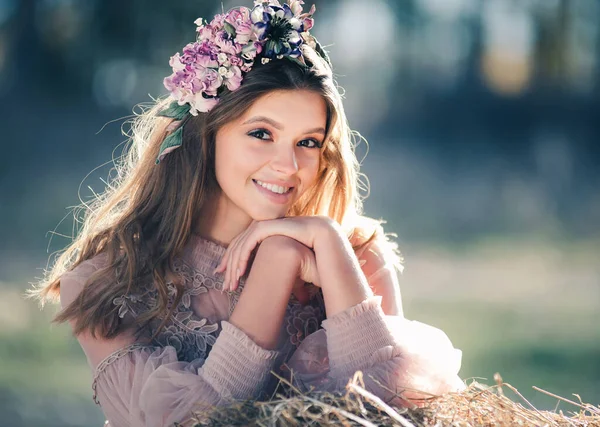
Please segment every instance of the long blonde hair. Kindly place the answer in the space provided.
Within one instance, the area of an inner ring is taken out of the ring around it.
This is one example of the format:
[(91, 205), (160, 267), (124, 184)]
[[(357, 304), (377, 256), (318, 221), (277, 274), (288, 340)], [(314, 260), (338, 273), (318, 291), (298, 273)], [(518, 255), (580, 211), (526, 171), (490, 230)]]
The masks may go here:
[[(199, 212), (217, 186), (214, 167), (215, 137), (218, 129), (240, 116), (261, 96), (274, 90), (306, 89), (320, 93), (327, 105), (327, 131), (316, 184), (302, 195), (289, 210), (288, 215), (326, 215), (337, 221), (347, 232), (356, 251), (379, 236), (384, 238), (384, 248), (400, 271), (402, 263), (395, 244), (387, 239), (379, 221), (361, 215), (363, 198), (359, 193), (361, 186), (359, 164), (355, 154), (355, 134), (349, 128), (339, 92), (334, 82), (331, 67), (312, 49), (304, 44), (303, 55), (307, 60), (308, 68), (286, 59), (257, 65), (245, 75), (243, 85), (234, 92), (225, 91), (219, 102), (209, 113), (201, 113), (187, 122), (184, 128), (183, 145), (156, 165), (155, 161), (171, 120), (156, 114), (171, 102), (167, 97), (132, 120), (128, 152), (115, 163), (117, 175), (93, 202), (85, 205), (82, 229), (72, 242), (59, 256), (35, 289), (29, 291), (29, 295), (38, 299), (42, 307), (47, 300), (57, 302), (60, 294), (60, 278), (66, 272), (101, 253), (109, 255), (107, 265), (88, 277), (79, 297), (52, 320), (58, 323), (74, 320), (74, 334), (87, 330), (104, 338), (113, 338), (122, 331), (123, 325), (112, 300), (136, 290), (136, 284), (152, 281), (158, 293), (158, 305), (135, 320), (139, 327), (156, 318), (163, 319), (158, 333), (182, 297), (183, 285), (173, 272), (173, 261), (186, 245), (196, 224), (201, 220)], [(174, 304), (169, 304), (167, 283), (172, 278), (178, 292)]]

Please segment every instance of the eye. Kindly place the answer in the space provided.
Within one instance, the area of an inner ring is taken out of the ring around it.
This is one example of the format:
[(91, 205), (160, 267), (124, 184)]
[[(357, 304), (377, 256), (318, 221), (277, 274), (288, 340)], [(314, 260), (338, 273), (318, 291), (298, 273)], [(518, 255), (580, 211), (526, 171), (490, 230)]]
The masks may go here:
[(270, 137), (270, 132), (265, 129), (257, 129), (248, 133), (248, 135), (254, 137), (258, 139), (265, 140), (265, 136)]
[(313, 145), (304, 145), (308, 148), (320, 148), (322, 147), (322, 143), (321, 143), (315, 139), (311, 138), (310, 139), (306, 139), (299, 142), (302, 143), (307, 142), (308, 144), (313, 143)]

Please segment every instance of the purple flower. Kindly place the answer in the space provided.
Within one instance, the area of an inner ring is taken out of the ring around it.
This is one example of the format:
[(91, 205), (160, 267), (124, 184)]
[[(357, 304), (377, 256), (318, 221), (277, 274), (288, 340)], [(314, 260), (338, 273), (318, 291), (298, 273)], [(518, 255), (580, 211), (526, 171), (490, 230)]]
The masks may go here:
[(194, 21), (197, 26), (197, 41), (186, 45), (181, 52), (171, 57), (169, 62), (174, 72), (164, 79), (164, 85), (180, 105), (189, 104), (191, 115), (209, 111), (218, 101), (218, 95), (224, 86), (231, 91), (237, 90), (242, 83), (244, 73), (249, 72), (260, 54), (262, 63), (286, 56), (295, 58), (301, 55), (300, 47), (313, 24), (312, 15), (315, 9), (313, 5), (308, 13), (302, 13), (303, 0), (288, 0), (287, 4), (281, 4), (276, 0), (255, 0), (252, 10), (245, 7), (236, 8), (226, 13), (216, 15), (210, 23), (206, 23), (200, 18)]
[(227, 38), (222, 36), (224, 34), (228, 34), (224, 31), (217, 33), (215, 41), (215, 45), (218, 46), (219, 50), (224, 53), (228, 55), (235, 56), (239, 54), (242, 50), (242, 46)]

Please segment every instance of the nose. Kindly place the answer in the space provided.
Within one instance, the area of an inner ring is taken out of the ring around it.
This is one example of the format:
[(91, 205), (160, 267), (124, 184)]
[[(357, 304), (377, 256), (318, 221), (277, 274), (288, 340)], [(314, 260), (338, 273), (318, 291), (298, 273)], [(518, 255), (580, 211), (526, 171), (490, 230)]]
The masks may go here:
[(298, 170), (298, 164), (296, 156), (295, 148), (292, 144), (291, 148), (288, 144), (279, 144), (281, 145), (277, 148), (275, 156), (272, 161), (271, 164), (274, 170), (286, 175), (291, 175), (295, 174)]

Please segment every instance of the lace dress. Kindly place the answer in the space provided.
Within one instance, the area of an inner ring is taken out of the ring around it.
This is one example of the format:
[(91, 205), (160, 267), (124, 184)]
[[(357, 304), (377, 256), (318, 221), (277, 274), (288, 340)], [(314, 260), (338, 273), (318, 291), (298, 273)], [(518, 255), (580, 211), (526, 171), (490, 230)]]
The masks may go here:
[[(363, 371), (366, 388), (393, 404), (407, 403), (391, 391), (408, 388), (436, 394), (463, 389), (465, 385), (457, 375), (461, 365), (461, 352), (453, 347), (446, 335), (439, 329), (398, 316), (385, 315), (381, 307), (381, 296), (373, 296), (327, 319), (322, 294), (319, 288), (311, 286), (309, 304), (301, 305), (293, 295), (288, 303), (276, 350), (268, 350), (260, 347), (242, 331), (227, 321), (235, 307), (245, 283), (243, 276), (236, 292), (222, 292), (222, 277), (212, 274), (226, 250), (223, 246), (195, 235), (175, 264), (175, 272), (183, 278), (185, 289), (184, 295), (164, 329), (153, 341), (149, 340), (160, 322), (152, 323), (141, 334), (129, 331), (110, 341), (99, 341), (84, 333), (76, 336), (94, 372), (92, 397), (101, 407), (110, 427), (141, 426), (172, 426), (176, 421), (186, 426), (193, 411), (231, 403), (231, 399), (262, 399), (269, 396), (278, 382), (271, 370), (286, 378), (291, 371), (294, 384), (303, 391), (314, 390), (341, 391), (357, 369)], [(77, 296), (86, 279), (106, 261), (102, 254), (80, 264), (61, 278), (61, 303), (65, 306)], [(113, 299), (123, 320), (131, 319), (151, 307), (157, 298), (157, 291), (148, 284), (138, 292)], [(393, 267), (385, 264), (367, 276), (370, 284), (386, 273), (393, 274)], [(402, 396), (406, 399), (419, 396), (406, 391)], [(171, 298), (175, 296), (175, 287), (168, 284)]]

